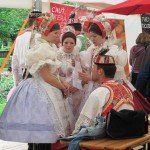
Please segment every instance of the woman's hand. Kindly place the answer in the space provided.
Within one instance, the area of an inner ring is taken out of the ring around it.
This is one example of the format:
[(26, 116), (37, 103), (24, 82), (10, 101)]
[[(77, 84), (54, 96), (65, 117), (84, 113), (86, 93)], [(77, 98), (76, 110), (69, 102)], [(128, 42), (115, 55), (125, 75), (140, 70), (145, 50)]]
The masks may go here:
[(61, 90), (64, 98), (66, 98), (69, 94), (69, 89), (67, 88), (65, 88)]
[(63, 80), (61, 80), (61, 82), (65, 88), (65, 89), (69, 89), (70, 85), (70, 84)]
[(63, 86), (62, 93), (63, 91), (63, 96), (66, 98), (69, 94), (69, 92), (70, 84), (63, 80), (61, 80), (61, 82)]
[(83, 81), (85, 83), (87, 83), (92, 80), (91, 77), (92, 76), (88, 73), (84, 72), (79, 72), (79, 79)]
[(69, 87), (69, 92), (72, 93), (76, 93), (74, 92), (78, 91), (78, 89), (72, 86)]

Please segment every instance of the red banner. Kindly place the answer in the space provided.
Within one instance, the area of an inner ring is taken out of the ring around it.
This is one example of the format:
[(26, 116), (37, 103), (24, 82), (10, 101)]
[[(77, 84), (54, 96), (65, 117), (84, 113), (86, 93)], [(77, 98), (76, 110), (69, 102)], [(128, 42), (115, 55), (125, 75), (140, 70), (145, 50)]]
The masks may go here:
[(63, 4), (51, 3), (50, 4), (50, 9), (51, 11), (55, 16), (58, 22), (59, 22), (61, 27), (64, 27), (62, 26), (66, 25), (67, 22), (70, 14), (75, 8), (72, 6), (68, 6)]
[(76, 15), (75, 18), (78, 18), (82, 16), (86, 16), (90, 13), (93, 12), (94, 14), (94, 12), (85, 8), (76, 8), (72, 6), (70, 6), (63, 4), (54, 3), (50, 3), (50, 7), (51, 13), (53, 13), (55, 16), (57, 20), (58, 21), (59, 21), (61, 27), (65, 26), (67, 24), (69, 17), (71, 13), (71, 12), (75, 11)]

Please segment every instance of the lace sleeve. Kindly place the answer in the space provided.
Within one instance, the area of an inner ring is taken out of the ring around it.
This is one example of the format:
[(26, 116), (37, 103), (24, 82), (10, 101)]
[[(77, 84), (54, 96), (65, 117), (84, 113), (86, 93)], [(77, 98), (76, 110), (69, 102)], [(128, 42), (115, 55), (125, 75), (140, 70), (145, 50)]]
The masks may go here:
[(16, 55), (13, 55), (12, 58), (12, 70), (13, 78), (15, 86), (17, 86), (21, 80), (20, 78), (19, 71), (19, 63)]
[(82, 114), (81, 113), (75, 125), (75, 131), (74, 129), (73, 134), (77, 132), (78, 132), (78, 131), (82, 125), (86, 125), (87, 126), (88, 125), (89, 126), (94, 124), (94, 120), (91, 119)]

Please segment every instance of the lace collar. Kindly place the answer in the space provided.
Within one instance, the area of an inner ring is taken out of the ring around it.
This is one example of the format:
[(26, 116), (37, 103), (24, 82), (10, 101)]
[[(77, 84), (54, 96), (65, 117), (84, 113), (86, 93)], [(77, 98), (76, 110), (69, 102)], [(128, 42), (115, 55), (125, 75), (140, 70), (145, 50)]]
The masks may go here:
[(65, 57), (71, 57), (76, 55), (76, 52), (75, 54), (74, 50), (70, 53), (68, 53), (64, 52), (63, 47), (60, 49), (61, 54)]

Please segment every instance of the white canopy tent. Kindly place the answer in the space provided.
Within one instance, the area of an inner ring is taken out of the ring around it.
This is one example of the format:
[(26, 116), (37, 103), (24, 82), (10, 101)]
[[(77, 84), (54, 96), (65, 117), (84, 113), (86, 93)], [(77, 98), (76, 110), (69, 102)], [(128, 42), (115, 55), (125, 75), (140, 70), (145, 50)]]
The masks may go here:
[(31, 9), (32, 7), (32, 0), (0, 0), (0, 7), (7, 8), (24, 8)]
[[(0, 0), (0, 7), (11, 8), (26, 8), (31, 9), (32, 7), (32, 1), (34, 0)], [(87, 4), (94, 5), (97, 7), (97, 5), (100, 7), (104, 6), (103, 8), (107, 6), (117, 4), (126, 0), (85, 0), (87, 1), (83, 0), (70, 0), (70, 2), (75, 2)], [(42, 0), (42, 2), (45, 6), (46, 3), (48, 5), (49, 2), (63, 2), (66, 0)]]

